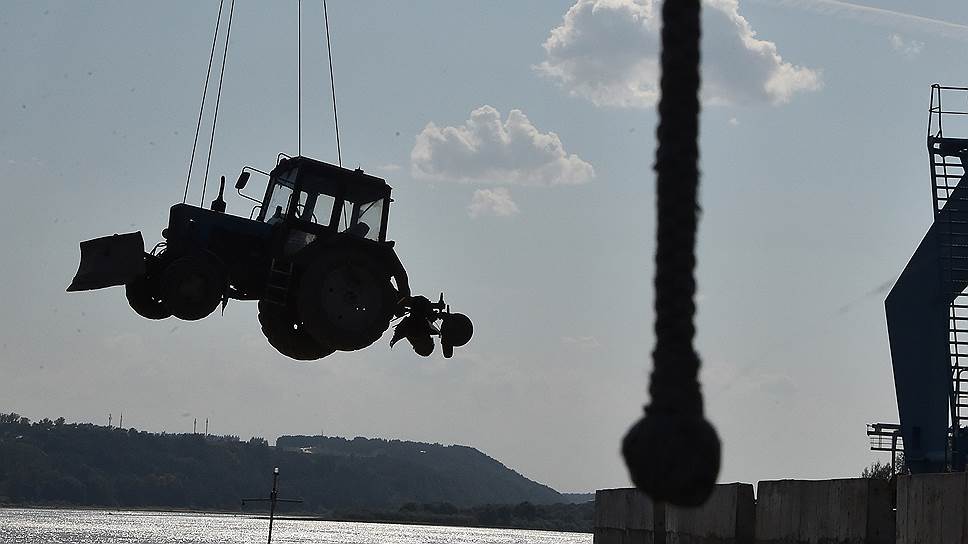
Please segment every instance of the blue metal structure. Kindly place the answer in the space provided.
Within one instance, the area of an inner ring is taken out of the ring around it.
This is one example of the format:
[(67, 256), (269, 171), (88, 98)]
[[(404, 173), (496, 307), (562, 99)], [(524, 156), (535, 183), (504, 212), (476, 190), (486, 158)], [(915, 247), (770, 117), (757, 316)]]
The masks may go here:
[(927, 144), (930, 162), (934, 218), (932, 224), (886, 299), (885, 304), (900, 423), (898, 431), (903, 444), (906, 466), (914, 473), (964, 470), (968, 444), (964, 424), (968, 419), (968, 295), (964, 292), (968, 284), (968, 182), (963, 183), (968, 167), (968, 88), (933, 85), (929, 113)]

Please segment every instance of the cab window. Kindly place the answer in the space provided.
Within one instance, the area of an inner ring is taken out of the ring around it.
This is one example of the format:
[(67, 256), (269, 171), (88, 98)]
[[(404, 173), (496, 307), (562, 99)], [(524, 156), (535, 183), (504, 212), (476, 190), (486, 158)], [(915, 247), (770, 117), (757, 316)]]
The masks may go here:
[(267, 222), (274, 218), (280, 219), (286, 216), (290, 200), (294, 190), (290, 187), (281, 183), (276, 183), (273, 187), (266, 213), (265, 218)]
[(378, 241), (382, 228), (384, 199), (381, 198), (371, 202), (357, 205), (358, 212), (354, 214), (357, 223), (365, 224), (368, 228), (365, 238), (376, 241)]
[(273, 220), (280, 220), (289, 213), (289, 206), (293, 193), (298, 169), (294, 169), (280, 174), (275, 180), (271, 187), (271, 192), (267, 208), (264, 212), (264, 218), (266, 222)]

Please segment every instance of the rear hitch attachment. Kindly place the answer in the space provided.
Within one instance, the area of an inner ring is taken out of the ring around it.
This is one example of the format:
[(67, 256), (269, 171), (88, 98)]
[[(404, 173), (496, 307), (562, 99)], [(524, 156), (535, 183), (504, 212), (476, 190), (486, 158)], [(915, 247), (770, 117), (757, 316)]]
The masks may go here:
[(393, 336), (390, 342), (391, 347), (400, 340), (405, 338), (417, 354), (426, 357), (432, 354), (435, 348), (434, 336), (439, 336), (444, 357), (449, 358), (453, 356), (454, 348), (462, 346), (469, 342), (473, 334), (473, 324), (465, 314), (451, 312), (441, 293), (439, 300), (435, 303), (423, 296), (410, 297), (402, 301), (397, 315), (404, 318), (395, 326)]

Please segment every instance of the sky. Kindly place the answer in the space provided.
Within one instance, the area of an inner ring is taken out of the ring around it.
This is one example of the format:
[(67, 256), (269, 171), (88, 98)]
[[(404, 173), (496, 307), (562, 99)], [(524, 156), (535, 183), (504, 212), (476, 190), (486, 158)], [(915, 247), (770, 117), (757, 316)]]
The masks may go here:
[[(268, 437), (297, 433), (394, 438), (474, 446), (532, 479), (570, 493), (629, 484), (619, 453), (620, 439), (644, 406), (652, 345), (655, 114), (659, 4), (649, 0), (329, 2), (343, 164), (386, 178), (395, 192), (388, 228), (415, 292), (445, 299), (475, 321), (475, 337), (451, 359), (417, 357), (404, 343), (389, 349), (389, 334), (368, 349), (301, 364), (277, 354), (261, 336), (254, 302), (234, 302), (201, 322), (147, 321), (128, 309), (121, 287), (82, 293), (64, 292), (79, 263), (78, 241), (138, 229), (151, 247), (183, 194), (218, 3), (189, 1), (7, 2), (0, 11), (0, 172), (6, 197), (0, 203), (0, 246), (5, 249), (0, 298), (0, 411), (106, 424), (109, 412), (129, 427), (159, 432), (191, 432), (193, 420), (210, 420), (211, 433)], [(879, 455), (868, 451), (865, 423), (897, 420), (882, 300), (931, 222), (930, 180), (924, 141), (930, 84), (968, 85), (968, 8), (957, 0), (854, 2), (831, 0), (707, 0), (704, 11), (701, 216), (698, 254), (698, 337), (706, 410), (724, 442), (721, 482), (856, 476)], [(237, 1), (227, 57), (206, 204), (219, 175), (233, 179), (245, 164), (268, 171), (279, 152), (298, 153), (296, 2)], [(303, 155), (337, 161), (321, 3), (303, 0)], [(188, 201), (202, 199), (202, 161), (196, 164)], [(251, 204), (231, 193), (228, 212), (248, 216)], [(210, 93), (200, 153), (206, 155), (212, 105)]]

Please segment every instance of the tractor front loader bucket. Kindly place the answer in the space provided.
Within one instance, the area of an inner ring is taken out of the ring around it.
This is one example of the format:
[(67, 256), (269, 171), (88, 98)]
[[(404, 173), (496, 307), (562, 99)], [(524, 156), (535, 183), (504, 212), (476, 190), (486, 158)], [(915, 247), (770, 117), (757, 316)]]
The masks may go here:
[(144, 243), (142, 235), (139, 231), (134, 233), (118, 234), (80, 242), (81, 259), (78, 271), (67, 289), (68, 292), (98, 289), (118, 285), (122, 285), (145, 273)]

